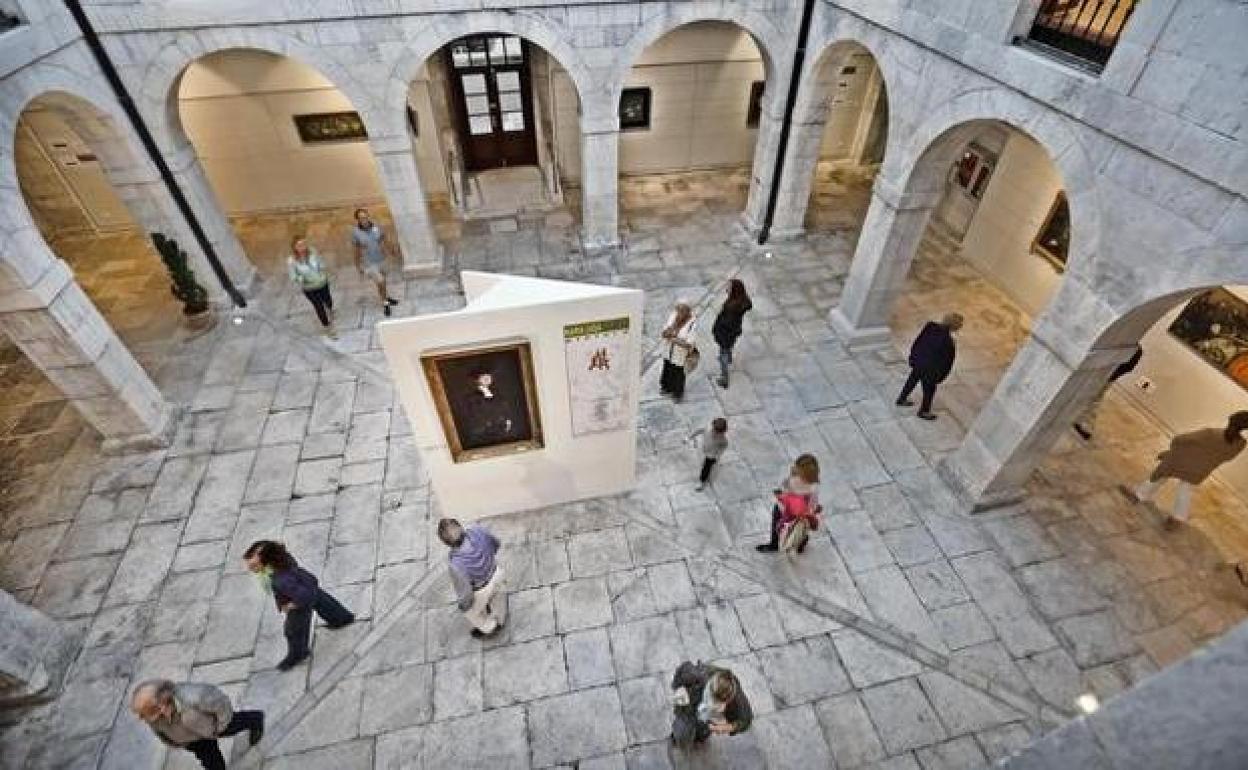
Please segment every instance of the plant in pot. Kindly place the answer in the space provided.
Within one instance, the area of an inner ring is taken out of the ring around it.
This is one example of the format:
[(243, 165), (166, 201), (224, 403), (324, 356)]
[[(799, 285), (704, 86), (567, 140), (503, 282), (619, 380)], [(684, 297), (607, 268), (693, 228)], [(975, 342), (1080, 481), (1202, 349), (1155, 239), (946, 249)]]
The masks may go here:
[(193, 271), (189, 265), (186, 253), (180, 249), (176, 241), (158, 232), (152, 234), (152, 240), (171, 277), (171, 294), (183, 304), (183, 313), (192, 329), (204, 329), (211, 325), (212, 315), (207, 292), (198, 282)]

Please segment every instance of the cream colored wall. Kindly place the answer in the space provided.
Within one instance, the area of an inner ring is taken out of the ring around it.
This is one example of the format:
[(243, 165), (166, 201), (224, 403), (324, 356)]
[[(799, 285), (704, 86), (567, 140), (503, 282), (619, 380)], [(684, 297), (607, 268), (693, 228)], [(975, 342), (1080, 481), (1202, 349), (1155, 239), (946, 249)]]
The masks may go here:
[[(882, 86), (873, 58), (868, 52), (850, 54), (838, 67), (838, 74), (834, 81), (834, 92), (828, 95), (828, 115), (820, 151), (821, 160), (849, 161), (856, 152), (860, 152), (868, 130), (875, 96)], [(854, 72), (844, 73), (845, 67), (852, 67)]]
[(1060, 276), (1046, 260), (1031, 253), (1031, 244), (1062, 185), (1061, 177), (1043, 147), (1024, 135), (1014, 132), (1007, 141), (983, 197), (963, 239), (962, 255), (987, 274), (1026, 311), (1034, 316), (1044, 309), (1058, 284)]
[[(1005, 145), (996, 169), (963, 241), (963, 255), (1033, 316), (1044, 310), (1060, 278), (1048, 263), (1030, 253), (1030, 245), (1062, 181), (1041, 145), (1014, 132)], [(1130, 397), (1172, 434), (1224, 423), (1226, 416), (1235, 411), (1248, 409), (1248, 393), (1170, 334), (1167, 330), (1184, 305), (1179, 305), (1151, 329), (1141, 341), (1145, 353), (1137, 369), (1117, 384), (1119, 392)], [(1220, 469), (1217, 477), (1248, 498), (1248, 453)], [(1148, 377), (1154, 385), (1146, 392), (1135, 386), (1140, 377)], [(1248, 287), (1229, 287), (1247, 301)]]
[[(293, 115), (352, 110), (352, 105), (333, 85), (313, 69), (295, 60), (253, 50), (231, 50), (210, 56), (192, 65), (182, 78), (178, 105), (184, 128), (192, 140), (221, 203), (229, 214), (345, 205), (382, 199), (374, 158), (366, 141), (305, 146), (301, 141), (293, 121)], [(411, 99), (421, 115), (422, 135), (415, 145), (422, 177), (431, 193), (446, 190), (434, 134), (432, 124), (427, 86), (420, 80), (413, 84)]]

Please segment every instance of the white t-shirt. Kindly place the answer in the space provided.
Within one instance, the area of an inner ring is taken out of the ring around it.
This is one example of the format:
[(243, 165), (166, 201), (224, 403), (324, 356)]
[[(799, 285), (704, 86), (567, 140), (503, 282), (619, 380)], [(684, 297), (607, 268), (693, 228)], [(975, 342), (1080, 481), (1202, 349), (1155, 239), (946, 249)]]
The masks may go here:
[[(661, 348), (663, 357), (674, 365), (683, 367), (687, 357), (688, 350), (683, 347), (676, 345), (672, 339), (661, 339)], [(693, 346), (696, 336), (696, 320), (692, 315), (677, 332), (675, 337)], [(664, 330), (670, 328), (674, 322), (676, 317), (674, 310), (668, 317), (663, 327)]]

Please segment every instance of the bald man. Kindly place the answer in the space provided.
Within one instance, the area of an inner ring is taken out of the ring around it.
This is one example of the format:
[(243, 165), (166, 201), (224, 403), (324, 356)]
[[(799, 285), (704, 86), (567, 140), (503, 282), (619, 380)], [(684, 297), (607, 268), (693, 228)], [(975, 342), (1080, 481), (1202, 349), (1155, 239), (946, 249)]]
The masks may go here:
[(248, 730), (250, 745), (254, 746), (262, 738), (264, 730), (264, 714), (260, 711), (234, 711), (226, 694), (216, 686), (200, 683), (176, 683), (160, 678), (139, 683), (131, 695), (131, 710), (150, 727), (164, 744), (191, 751), (206, 770), (226, 770), (226, 764), (216, 739)]

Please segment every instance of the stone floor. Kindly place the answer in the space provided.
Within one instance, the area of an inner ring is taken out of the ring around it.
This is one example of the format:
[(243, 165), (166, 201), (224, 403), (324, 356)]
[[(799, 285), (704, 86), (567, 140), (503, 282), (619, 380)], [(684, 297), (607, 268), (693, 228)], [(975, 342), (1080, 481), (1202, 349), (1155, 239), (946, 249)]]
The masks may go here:
[[(658, 397), (653, 365), (645, 373), (635, 493), (494, 519), (509, 577), (511, 620), (500, 638), (477, 643), (455, 612), (432, 523), (439, 515), (384, 368), (373, 327), (381, 313), (344, 249), (350, 212), (239, 221), (241, 237), (267, 277), (243, 323), (173, 347), (157, 369), (193, 373), (169, 378), (188, 411), (169, 450), (106, 459), (85, 430), (58, 456), (16, 467), (22, 489), (0, 527), (0, 586), (65, 622), (84, 640), (64, 693), (54, 705), (10, 717), (0, 734), (0, 763), (7, 768), (191, 768), (189, 754), (165, 751), (123, 708), (130, 684), (153, 675), (218, 682), (243, 706), (267, 709), (271, 728), (258, 752), (233, 746), (240, 765), (270, 768), (613, 768), (790, 767), (973, 768), (1002, 757), (1071, 716), (1079, 693), (1110, 697), (1245, 618), (1248, 604), (1213, 536), (1248, 518), (1239, 499), (1215, 485), (1197, 499), (1196, 527), (1165, 535), (1153, 511), (1132, 510), (1113, 488), (1137, 476), (1162, 436), (1152, 422), (1114, 395), (1092, 446), (1065, 439), (1038, 473), (1025, 503), (985, 515), (965, 517), (932, 468), (953, 447), (1023, 338), (1028, 320), (934, 233), (926, 240), (894, 322), (900, 348), (923, 319), (956, 305), (969, 317), (954, 376), (938, 397), (939, 420), (928, 424), (890, 405), (906, 370), (900, 350), (847, 354), (823, 320), (840, 293), (865, 195), (861, 185), (821, 176), (846, 187), (839, 214), (816, 214), (804, 243), (758, 251), (734, 230), (749, 175), (743, 172), (629, 179), (621, 185), (626, 248), (605, 256), (584, 256), (567, 213), (520, 215), (511, 233), (481, 222), (439, 224), (448, 252), (448, 274), (394, 285), (402, 313), (438, 312), (463, 304), (454, 270), (481, 269), (635, 286), (647, 290), (646, 327), (653, 332), (678, 296), (712, 304), (726, 276), (740, 274), (755, 296), (731, 389), (719, 390), (699, 371), (680, 406)], [(317, 627), (312, 663), (283, 674), (272, 668), (283, 651), (279, 619), (240, 562), (241, 549), (258, 537), (280, 537), (361, 620), (337, 633)], [(751, 731), (686, 755), (667, 749), (666, 681), (684, 657), (721, 661), (740, 675), (758, 716)], [(826, 523), (805, 555), (794, 560), (755, 553), (768, 517), (767, 494), (796, 453), (815, 452), (825, 469)], [(317, 338), (310, 306), (277, 274), (283, 247), (294, 230), (303, 231), (337, 267), (338, 341)], [(699, 459), (687, 435), (721, 413), (729, 418), (731, 445), (708, 493), (693, 489)]]

